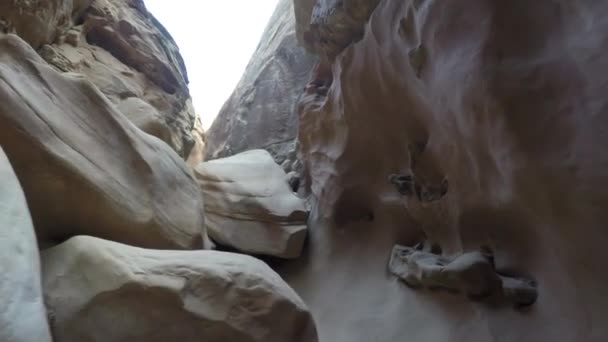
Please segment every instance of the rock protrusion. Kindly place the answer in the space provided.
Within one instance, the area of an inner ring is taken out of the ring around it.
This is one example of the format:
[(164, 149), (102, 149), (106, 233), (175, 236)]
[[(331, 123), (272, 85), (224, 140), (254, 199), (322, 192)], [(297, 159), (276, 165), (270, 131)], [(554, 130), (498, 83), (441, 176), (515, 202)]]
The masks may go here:
[(538, 296), (536, 284), (534, 280), (524, 277), (518, 277), (503, 275), (497, 271), (492, 255), (481, 251), (466, 252), (459, 255), (448, 257), (410, 247), (397, 245), (393, 248), (389, 264), (389, 270), (408, 285), (415, 288), (442, 289), (464, 294), (473, 300), (480, 300), (492, 297), (501, 297), (517, 306), (528, 306), (534, 304)]

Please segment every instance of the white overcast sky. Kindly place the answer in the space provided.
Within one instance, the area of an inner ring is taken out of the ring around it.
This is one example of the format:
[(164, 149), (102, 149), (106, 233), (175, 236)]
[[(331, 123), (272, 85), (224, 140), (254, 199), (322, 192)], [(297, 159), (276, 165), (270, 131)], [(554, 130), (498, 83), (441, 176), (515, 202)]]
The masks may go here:
[(203, 125), (207, 130), (240, 79), (249, 60), (257, 45), (278, 1), (274, 0), (145, 0), (148, 10), (166, 27), (178, 44), (187, 66), (190, 83), (190, 90), (197, 113), (202, 117)]

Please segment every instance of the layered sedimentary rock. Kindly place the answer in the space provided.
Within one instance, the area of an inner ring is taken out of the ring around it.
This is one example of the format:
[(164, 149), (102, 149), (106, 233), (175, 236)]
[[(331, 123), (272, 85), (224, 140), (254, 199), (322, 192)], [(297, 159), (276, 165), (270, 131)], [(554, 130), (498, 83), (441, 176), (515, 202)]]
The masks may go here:
[(9, 342), (27, 342), (32, 341), (51, 342), (51, 338), (43, 302), (40, 280), (40, 265), (38, 249), (32, 222), (24, 194), (5, 154), (0, 147), (0, 298), (2, 302), (0, 309), (0, 341)]
[(262, 262), (249, 256), (213, 251), (172, 251), (146, 250), (89, 237), (76, 237), (43, 253), (43, 283), (55, 342), (88, 341), (234, 341), (251, 342), (274, 341), (317, 342), (314, 322), (305, 305), (294, 291), (290, 289), (278, 275)]
[(304, 48), (299, 46), (295, 34), (295, 20), (292, 0), (280, 0), (275, 11), (249, 64), (234, 92), (224, 105), (208, 132), (208, 144), (206, 148), (206, 159), (212, 159), (225, 157), (251, 149), (267, 149), (279, 164), (289, 161), (285, 171), (290, 172), (295, 158), (295, 139), (297, 134), (298, 120), (296, 103), (301, 91), (308, 80), (309, 74), (316, 58), (306, 52)]
[[(0, 30), (17, 34), (33, 46), (46, 61), (62, 72), (77, 72), (85, 75), (115, 104), (120, 106), (126, 116), (138, 118), (133, 121), (145, 131), (166, 141), (184, 158), (188, 157), (193, 147), (201, 145), (203, 141), (196, 131), (197, 117), (192, 106), (187, 85), (188, 80), (185, 67), (177, 46), (168, 32), (146, 9), (142, 0), (52, 0), (48, 1), (4, 1), (0, 6)], [(149, 105), (150, 111), (135, 113), (127, 103), (135, 98)], [(157, 129), (150, 130), (148, 124), (140, 125), (142, 114), (162, 128), (162, 133)]]
[(205, 162), (196, 167), (195, 173), (205, 199), (205, 215), (207, 229), (211, 238), (220, 244), (233, 247), (242, 252), (269, 255), (285, 258), (294, 258), (300, 256), (307, 233), (306, 221), (308, 214), (304, 201), (295, 195), (289, 185), (287, 175), (273, 160), (270, 154), (264, 150), (252, 150), (229, 157)]
[[(315, 205), (313, 217), (330, 217), (330, 221), (312, 221), (308, 258), (282, 271), (307, 302), (319, 322), (320, 339), (331, 341), (496, 341), (602, 341), (608, 333), (604, 324), (608, 303), (602, 293), (608, 282), (604, 269), (608, 196), (602, 187), (608, 183), (607, 153), (606, 86), (603, 74), (608, 67), (602, 53), (608, 50), (607, 3), (592, 1), (421, 1), (381, 0), (365, 26), (363, 35), (319, 68), (300, 104), (300, 154)], [(426, 238), (438, 244), (447, 258), (488, 245), (493, 251), (497, 271), (528, 275), (538, 283), (538, 301), (526, 312), (497, 308), (440, 292), (411, 291), (385, 269), (394, 243), (410, 246)], [(387, 179), (391, 173), (409, 174), (417, 189), (405, 202)], [(373, 221), (353, 221), (363, 211), (373, 211)], [(335, 216), (346, 216), (346, 225), (335, 225)], [(331, 84), (327, 89), (318, 89), (323, 82)]]
[(33, 217), (38, 238), (43, 241), (64, 239), (77, 234), (92, 235), (144, 247), (167, 248), (200, 248), (205, 238), (201, 195), (196, 181), (183, 160), (163, 142), (140, 131), (108, 101), (104, 95), (81, 75), (60, 73), (54, 70), (24, 41), (13, 35), (1, 35), (0, 41), (0, 145), (5, 149), (23, 186)]

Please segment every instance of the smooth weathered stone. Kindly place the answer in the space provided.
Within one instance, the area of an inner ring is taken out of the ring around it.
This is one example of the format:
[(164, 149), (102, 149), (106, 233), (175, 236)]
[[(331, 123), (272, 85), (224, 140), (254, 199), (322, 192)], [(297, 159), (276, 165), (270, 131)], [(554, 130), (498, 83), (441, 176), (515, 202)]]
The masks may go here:
[(231, 246), (243, 252), (269, 255), (286, 258), (294, 258), (300, 256), (307, 233), (307, 210), (303, 201), (294, 194), (288, 183), (287, 176), (280, 166), (275, 163), (269, 153), (263, 150), (253, 150), (229, 157), (205, 162), (196, 167), (195, 173), (205, 198), (205, 214), (207, 227), (210, 237), (220, 244)]
[(184, 161), (167, 145), (158, 139), (140, 131), (122, 114), (83, 76), (69, 73), (61, 74), (47, 65), (30, 46), (14, 35), (1, 35), (0, 41), (0, 143), (11, 160), (25, 192), (39, 240), (63, 240), (71, 236), (85, 234), (145, 247), (164, 248), (201, 248), (206, 239), (201, 194), (195, 179)]
[(244, 255), (212, 251), (176, 251), (148, 250), (90, 237), (75, 237), (62, 244), (43, 252), (43, 285), (55, 342), (162, 341), (260, 342), (264, 341), (317, 342), (314, 321), (306, 306), (288, 285), (262, 261)]
[(0, 148), (0, 304), (0, 341), (7, 342), (51, 342), (40, 283), (40, 265), (38, 249), (31, 218), (26, 201), (18, 180), (2, 148)]

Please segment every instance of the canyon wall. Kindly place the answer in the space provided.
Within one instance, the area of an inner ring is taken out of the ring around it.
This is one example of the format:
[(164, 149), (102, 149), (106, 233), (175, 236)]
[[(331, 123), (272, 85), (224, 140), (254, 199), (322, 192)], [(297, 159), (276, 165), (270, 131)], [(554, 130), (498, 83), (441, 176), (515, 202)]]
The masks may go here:
[(295, 160), (296, 140), (298, 124), (297, 101), (307, 81), (316, 58), (299, 46), (296, 38), (294, 8), (292, 0), (280, 0), (262, 36), (261, 40), (236, 88), (221, 110), (207, 134), (206, 159), (212, 159), (225, 157), (251, 149), (267, 149), (280, 165), (286, 162), (285, 169), (291, 172), (291, 165)]
[[(603, 323), (608, 304), (602, 291), (608, 284), (608, 277), (603, 273), (608, 196), (602, 187), (608, 183), (608, 154), (602, 146), (608, 143), (604, 73), (608, 66), (601, 54), (608, 50), (608, 4), (596, 1), (480, 1), (387, 0), (377, 1), (295, 1), (300, 42), (321, 58), (299, 103), (299, 153), (313, 208), (307, 258), (277, 266), (310, 306), (319, 325), (321, 341), (603, 341), (608, 332)], [(524, 310), (469, 299), (443, 292), (410, 289), (386, 270), (393, 244), (413, 245), (424, 240), (437, 246), (440, 254), (453, 256), (483, 247), (491, 251), (496, 270), (503, 274), (518, 274), (533, 278), (538, 286), (538, 302)], [(388, 180), (391, 174), (402, 174), (412, 181), (412, 196), (402, 196)]]

